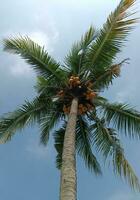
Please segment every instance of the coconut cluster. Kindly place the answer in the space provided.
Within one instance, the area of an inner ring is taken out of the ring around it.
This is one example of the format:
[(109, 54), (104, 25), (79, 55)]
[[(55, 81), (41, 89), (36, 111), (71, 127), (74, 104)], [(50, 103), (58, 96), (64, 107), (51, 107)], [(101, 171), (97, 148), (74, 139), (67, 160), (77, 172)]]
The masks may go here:
[(81, 84), (79, 77), (75, 76), (77, 77), (71, 76), (69, 80), (69, 82), (70, 88), (75, 87)]
[(94, 107), (92, 102), (93, 98), (95, 98), (97, 94), (92, 90), (93, 86), (94, 85), (90, 82), (85, 83), (80, 81), (80, 78), (76, 76), (71, 76), (68, 81), (68, 87), (63, 89), (59, 91), (58, 92), (57, 94), (62, 101), (63, 103), (63, 111), (65, 114), (69, 114), (70, 112), (70, 108), (73, 97), (79, 98), (78, 99), (79, 104), (78, 107), (78, 114), (80, 115), (84, 114), (89, 111), (93, 109)]

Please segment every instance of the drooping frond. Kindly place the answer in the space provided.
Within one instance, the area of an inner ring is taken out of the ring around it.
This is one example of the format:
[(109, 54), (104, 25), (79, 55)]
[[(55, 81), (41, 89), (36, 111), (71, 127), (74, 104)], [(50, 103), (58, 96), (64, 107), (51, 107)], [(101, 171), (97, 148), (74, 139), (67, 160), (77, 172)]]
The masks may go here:
[(123, 133), (131, 138), (140, 138), (140, 113), (128, 105), (126, 104), (121, 104), (123, 103), (117, 104), (118, 103), (111, 104), (107, 102), (101, 103), (100, 101), (100, 108), (102, 109), (104, 118), (105, 118), (108, 123), (108, 124), (112, 124), (112, 125)]
[(116, 54), (121, 51), (122, 44), (123, 44), (126, 38), (126, 37), (131, 30), (134, 24), (135, 22), (136, 24), (136, 19), (130, 17), (135, 13), (129, 11), (130, 8), (134, 5), (135, 1), (136, 0), (121, 0), (120, 4), (119, 5), (114, 12), (110, 14), (108, 18), (106, 23), (104, 24), (102, 29), (101, 29), (97, 38), (95, 42), (91, 47), (89, 53), (88, 52), (89, 67), (91, 71), (96, 68), (96, 70), (101, 69), (103, 70), (107, 68), (112, 65), (112, 61), (116, 58)]
[(114, 129), (108, 128), (107, 128), (105, 124), (105, 120), (103, 119), (100, 120), (98, 117), (95, 117), (93, 116), (95, 123), (96, 124), (91, 125), (90, 130), (92, 137), (92, 142), (96, 147), (97, 150), (102, 153), (105, 158), (108, 158), (109, 155), (112, 159), (114, 172), (120, 176), (125, 178), (133, 189), (140, 189), (139, 181), (132, 168), (126, 159), (124, 154), (124, 150), (121, 145), (119, 138)]
[(60, 121), (62, 117), (62, 114), (60, 113), (56, 110), (54, 109), (56, 108), (54, 108), (50, 110), (50, 113), (47, 113), (47, 115), (40, 119), (40, 123), (41, 133), (40, 142), (45, 145), (46, 145), (49, 139), (49, 135), (53, 129), (53, 127), (54, 129), (56, 124), (57, 126)]
[(77, 75), (82, 73), (82, 68), (84, 67), (85, 59), (86, 52), (89, 46), (95, 39), (97, 35), (97, 34), (93, 26), (90, 26), (89, 30), (84, 34), (86, 35), (83, 35), (80, 41), (74, 44), (70, 52), (67, 56), (65, 60), (66, 60), (65, 62), (68, 67), (70, 70), (71, 74), (77, 74)]
[[(57, 81), (58, 81), (62, 80), (63, 76), (62, 77), (63, 73), (62, 68), (60, 71), (60, 66), (54, 59), (50, 57), (46, 51), (43, 49), (45, 48), (40, 46), (34, 42), (28, 37), (21, 37), (17, 38), (13, 38), (5, 39), (4, 42), (4, 50), (11, 52), (15, 54), (19, 54), (22, 58), (26, 60), (27, 64), (28, 62), (38, 74), (46, 78), (55, 77)], [(60, 77), (60, 73), (61, 71), (61, 75)]]
[(96, 122), (94, 124), (90, 126), (90, 130), (92, 141), (92, 143), (95, 147), (98, 152), (101, 152), (105, 159), (106, 159), (113, 154), (114, 150), (119, 149), (117, 150), (122, 151), (122, 148), (120, 146), (119, 141), (116, 134), (114, 130), (109, 128), (106, 128), (105, 124), (105, 120), (104, 119), (100, 119), (94, 116), (90, 117)]
[(95, 174), (101, 174), (101, 167), (92, 151), (91, 142), (90, 134), (88, 126), (88, 124), (80, 115), (78, 118), (76, 130), (76, 148), (78, 152), (78, 154), (82, 157), (85, 162), (86, 166), (91, 170), (95, 172)]
[(121, 178), (123, 174), (123, 176), (128, 182), (133, 189), (138, 190), (140, 191), (140, 186), (139, 181), (136, 175), (135, 174), (134, 170), (132, 168), (122, 152), (118, 151), (116, 151), (116, 155), (115, 153), (113, 157), (113, 162), (114, 170), (116, 173), (116, 174), (121, 176)]
[(57, 152), (56, 161), (56, 167), (59, 169), (61, 169), (62, 164), (62, 160), (63, 146), (65, 133), (66, 125), (66, 121), (63, 126), (63, 128), (62, 126), (59, 130), (55, 131), (53, 135), (54, 135), (55, 144), (54, 145)]
[(20, 106), (22, 107), (20, 108), (15, 111), (8, 114), (2, 118), (0, 120), (0, 142), (3, 143), (4, 143), (11, 139), (11, 138), (15, 133), (18, 130), (20, 130), (24, 128), (24, 126), (29, 124), (30, 123), (38, 122), (41, 117), (44, 116), (47, 111), (51, 106), (49, 101), (45, 100), (44, 102), (44, 98), (41, 96), (35, 99), (31, 102), (26, 101), (24, 105)]

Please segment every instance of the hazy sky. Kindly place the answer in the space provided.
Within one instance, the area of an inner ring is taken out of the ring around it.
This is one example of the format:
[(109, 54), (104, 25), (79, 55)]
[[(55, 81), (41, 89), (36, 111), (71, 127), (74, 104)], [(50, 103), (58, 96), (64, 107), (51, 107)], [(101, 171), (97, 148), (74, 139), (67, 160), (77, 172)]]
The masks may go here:
[[(1, 42), (0, 51), (0, 111), (1, 114), (13, 110), (27, 99), (32, 99), (35, 94), (33, 87), (36, 79), (34, 73), (31, 68), (15, 55), (11, 55), (2, 51), (2, 40), (8, 36), (27, 35), (40, 44), (45, 46), (49, 53), (59, 61), (63, 61), (64, 56), (68, 53), (69, 49), (74, 41), (78, 39), (86, 30), (92, 24), (99, 28), (105, 21), (107, 16), (118, 4), (119, 0), (81, 0), (77, 1), (71, 0), (26, 0), (22, 1), (16, 0), (4, 0), (0, 6), (0, 38)], [(53, 138), (46, 149), (39, 144), (39, 131), (37, 127), (32, 127), (25, 130), (15, 136), (11, 142), (0, 146), (0, 200), (58, 200), (59, 190), (59, 172), (55, 167), (55, 159), (56, 153), (53, 147)], [(123, 67), (121, 78), (114, 81), (114, 85), (104, 94), (112, 101), (127, 102), (137, 107), (140, 111), (140, 94), (139, 92), (140, 80), (139, 76), (140, 72), (140, 58), (139, 54), (140, 50), (140, 25), (138, 24), (136, 28), (129, 37), (129, 39), (122, 53), (118, 57), (118, 62), (125, 58), (130, 58), (130, 64)], [(111, 170), (105, 167), (103, 176), (97, 178), (86, 169), (82, 161), (78, 159), (78, 200), (140, 200), (140, 195), (132, 192), (128, 185), (124, 184), (120, 179), (114, 176)], [(122, 137), (126, 151), (126, 155), (130, 161), (140, 179), (140, 142), (130, 141)], [(137, 0), (136, 8), (139, 11), (138, 16), (140, 16), (140, 0)]]

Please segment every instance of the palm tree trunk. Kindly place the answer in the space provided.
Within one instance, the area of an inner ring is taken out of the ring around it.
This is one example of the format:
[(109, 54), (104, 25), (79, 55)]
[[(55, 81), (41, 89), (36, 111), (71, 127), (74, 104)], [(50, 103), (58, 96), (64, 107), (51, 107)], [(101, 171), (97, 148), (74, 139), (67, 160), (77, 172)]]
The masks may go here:
[(69, 116), (65, 134), (63, 150), (62, 159), (61, 177), (60, 194), (60, 200), (76, 200), (77, 187), (76, 180), (76, 169), (75, 142), (75, 133), (77, 116), (78, 108), (78, 99), (73, 99)]

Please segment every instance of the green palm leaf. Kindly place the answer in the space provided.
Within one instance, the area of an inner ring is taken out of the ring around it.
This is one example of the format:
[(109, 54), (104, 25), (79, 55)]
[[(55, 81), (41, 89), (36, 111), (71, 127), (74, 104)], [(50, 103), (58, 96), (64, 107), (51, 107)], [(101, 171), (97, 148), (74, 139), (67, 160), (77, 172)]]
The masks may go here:
[(81, 49), (81, 47), (79, 43), (74, 43), (71, 49), (71, 50), (67, 56), (66, 55), (65, 62), (66, 66), (69, 68), (69, 72), (72, 74), (78, 74), (79, 70), (80, 55), (78, 55)]
[(133, 26), (133, 25), (136, 21), (137, 20), (129, 17), (134, 14), (133, 12), (129, 12), (128, 9), (129, 9), (134, 5), (135, 1), (136, 0), (121, 0), (120, 4), (114, 12), (110, 14), (106, 22), (103, 27), (100, 31), (98, 36), (95, 42), (91, 47), (88, 54), (89, 65), (89, 69), (93, 70), (96, 68), (97, 70), (104, 69), (108, 68), (112, 63), (113, 59), (115, 59), (118, 52), (120, 52), (122, 45), (124, 42), (126, 37), (131, 30)]
[(90, 170), (95, 172), (95, 174), (101, 174), (101, 167), (92, 151), (91, 142), (91, 140), (89, 132), (88, 124), (83, 118), (79, 116), (78, 118), (76, 132), (76, 146), (78, 153), (84, 160), (86, 165)]
[(128, 105), (126, 104), (111, 104), (106, 102), (106, 103), (101, 102), (99, 103), (101, 110), (102, 108), (104, 118), (105, 118), (108, 123), (108, 124), (112, 124), (112, 125), (123, 133), (123, 132), (128, 136), (131, 138), (140, 138), (140, 113)]
[(78, 74), (76, 75), (83, 73), (84, 75), (84, 72), (86, 69), (83, 71), (83, 66), (85, 69), (85, 59), (86, 53), (88, 49), (91, 44), (95, 39), (97, 35), (96, 31), (93, 26), (90, 26), (89, 30), (83, 35), (80, 41), (74, 44), (69, 54), (66, 56), (65, 61), (67, 67), (68, 67), (71, 74)]
[(95, 145), (97, 150), (102, 153), (105, 158), (109, 158), (107, 157), (110, 156), (112, 157), (114, 172), (120, 176), (122, 177), (122, 176), (126, 179), (133, 189), (140, 189), (140, 187), (138, 179), (135, 174), (132, 168), (126, 159), (124, 154), (124, 150), (121, 145), (119, 138), (114, 129), (108, 128), (107, 128), (105, 124), (105, 120), (103, 119), (100, 120), (98, 117), (93, 117), (95, 121), (95, 124), (91, 125), (90, 130), (92, 137), (92, 141), (93, 145)]
[(41, 47), (30, 39), (31, 38), (25, 37), (18, 37), (20, 38), (15, 38), (5, 39), (4, 42), (4, 50), (11, 52), (15, 54), (18, 54), (29, 63), (38, 74), (46, 78), (54, 76), (57, 80), (58, 81), (62, 80), (62, 76), (60, 76), (60, 73), (63, 74), (62, 71), (63, 73), (62, 69), (58, 68), (61, 66), (53, 59), (52, 59), (44, 49), (44, 46), (43, 48)]
[(53, 129), (54, 127), (55, 129), (55, 125), (59, 125), (58, 124), (62, 117), (63, 117), (61, 113), (60, 113), (56, 110), (55, 109), (51, 109), (49, 114), (48, 112), (47, 115), (40, 119), (41, 134), (40, 141), (42, 144), (46, 145), (49, 139), (49, 135)]
[(129, 163), (122, 152), (118, 151), (116, 151), (116, 152), (113, 156), (113, 162), (114, 170), (118, 176), (119, 174), (121, 178), (123, 174), (124, 177), (128, 182), (133, 189), (140, 191), (140, 186), (139, 181), (134, 171)]
[(93, 26), (90, 26), (88, 30), (82, 37), (80, 42), (81, 48), (81, 49), (85, 50), (90, 46), (88, 45), (92, 45), (91, 44), (97, 36), (97, 32)]
[(57, 152), (56, 161), (56, 167), (59, 169), (61, 169), (62, 164), (62, 160), (63, 146), (65, 133), (66, 125), (66, 121), (64, 124), (59, 130), (55, 131), (53, 135), (54, 135), (55, 144), (54, 145)]
[(38, 91), (36, 92), (43, 95), (47, 94), (49, 96), (56, 96), (57, 92), (58, 94), (58, 91), (62, 90), (60, 89), (64, 87), (61, 86), (64, 86), (64, 81), (63, 83), (61, 82), (57, 82), (55, 78), (47, 79), (43, 78), (45, 77), (39, 76), (37, 78), (37, 82), (35, 88)]
[(41, 96), (37, 98), (36, 98), (31, 102), (26, 101), (24, 105), (20, 106), (22, 107), (20, 108), (15, 111), (8, 114), (2, 118), (0, 120), (0, 142), (2, 143), (6, 142), (11, 139), (11, 138), (17, 130), (19, 130), (23, 129), (25, 125), (30, 124), (36, 122), (38, 122), (41, 117), (45, 115), (48, 110), (49, 108), (50, 110), (51, 105), (49, 100), (47, 101), (46, 99), (44, 102), (44, 98)]
[[(121, 150), (119, 151), (123, 150), (119, 147), (118, 143), (117, 138), (113, 129), (109, 129), (105, 127), (104, 123), (105, 123), (104, 119), (98, 119), (97, 117), (93, 119), (95, 120), (95, 122), (94, 124), (90, 126), (90, 134), (91, 132), (92, 143), (95, 147), (97, 151), (97, 152), (101, 152), (105, 159), (109, 158), (107, 157), (111, 155), (112, 155), (113, 151), (117, 148)], [(117, 139), (114, 139), (115, 138)]]

